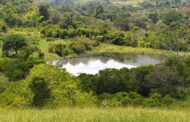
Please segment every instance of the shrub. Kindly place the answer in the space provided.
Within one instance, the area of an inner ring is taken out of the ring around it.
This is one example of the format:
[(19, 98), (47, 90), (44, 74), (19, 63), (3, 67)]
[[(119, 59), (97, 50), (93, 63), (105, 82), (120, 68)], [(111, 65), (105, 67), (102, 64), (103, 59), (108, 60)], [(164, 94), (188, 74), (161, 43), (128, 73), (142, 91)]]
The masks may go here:
[(27, 88), (26, 84), (22, 81), (17, 81), (19, 82), (13, 82), (9, 83), (5, 82), (1, 82), (0, 85), (3, 85), (3, 91), (1, 91), (0, 96), (0, 107), (11, 107), (22, 108), (26, 108), (30, 106), (30, 100), (31, 102), (30, 94), (27, 89)]
[(15, 81), (23, 79), (27, 76), (30, 69), (34, 66), (41, 63), (43, 63), (45, 62), (41, 59), (30, 59), (32, 58), (25, 60), (19, 60), (5, 59), (1, 59), (0, 62), (0, 71), (4, 73), (9, 79), (9, 81)]
[[(64, 70), (55, 67), (50, 65), (42, 64), (37, 66), (36, 66), (31, 70), (30, 74), (27, 78), (26, 80), (28, 84), (28, 87), (32, 90), (33, 96), (34, 94), (33, 100), (36, 100), (36, 105), (43, 105), (52, 107), (69, 106), (74, 106), (76, 105), (81, 106), (85, 105), (94, 104), (96, 100), (94, 96), (90, 93), (85, 92), (80, 89), (79, 86), (79, 80), (71, 76)], [(42, 97), (41, 99), (39, 98)]]
[(162, 100), (162, 104), (165, 106), (169, 106), (173, 104), (175, 100), (169, 96), (165, 96)]
[(58, 54), (58, 55), (62, 57), (67, 56), (73, 53), (71, 49), (69, 49), (68, 45), (59, 43), (58, 44), (54, 44), (49, 47), (49, 52)]
[(143, 97), (140, 95), (134, 92), (127, 93), (125, 92), (119, 92), (115, 94), (104, 94), (100, 95), (99, 99), (101, 100), (100, 105), (102, 107), (121, 107), (134, 106), (138, 106), (143, 104)]
[(162, 96), (160, 94), (156, 93), (152, 94), (151, 96), (145, 100), (144, 105), (147, 106), (154, 107), (158, 107), (162, 105)]
[(125, 45), (126, 44), (125, 40), (121, 37), (115, 37), (112, 41), (113, 44), (118, 45)]
[(86, 50), (85, 46), (81, 44), (78, 43), (74, 43), (70, 45), (71, 50), (72, 49), (75, 54), (84, 54)]
[(45, 105), (45, 101), (46, 103), (47, 101), (51, 96), (51, 89), (50, 89), (47, 81), (46, 81), (42, 78), (35, 77), (30, 83), (29, 86), (30, 89), (33, 94), (32, 103), (33, 106), (41, 107)]
[(2, 52), (3, 50), (3, 55), (7, 57), (12, 57), (17, 56), (19, 49), (20, 51), (23, 47), (27, 46), (27, 41), (25, 37), (21, 35), (17, 35), (13, 34), (11, 35), (9, 35), (4, 38)]

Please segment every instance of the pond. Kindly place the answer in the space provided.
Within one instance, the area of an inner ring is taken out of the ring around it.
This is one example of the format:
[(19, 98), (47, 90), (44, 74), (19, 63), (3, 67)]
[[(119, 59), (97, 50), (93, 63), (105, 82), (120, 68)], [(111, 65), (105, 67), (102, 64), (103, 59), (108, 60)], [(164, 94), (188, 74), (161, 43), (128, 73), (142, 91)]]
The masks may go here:
[(133, 68), (145, 65), (152, 65), (159, 64), (162, 60), (162, 58), (154, 56), (142, 55), (138, 55), (133, 54), (129, 55), (120, 57), (116, 57), (102, 56), (90, 56), (74, 58), (59, 60), (57, 60), (50, 63), (52, 64), (59, 67), (64, 68), (70, 73), (76, 76), (80, 75), (81, 73), (92, 74), (96, 74), (101, 70), (108, 68), (120, 69), (125, 67), (131, 69), (129, 68)]

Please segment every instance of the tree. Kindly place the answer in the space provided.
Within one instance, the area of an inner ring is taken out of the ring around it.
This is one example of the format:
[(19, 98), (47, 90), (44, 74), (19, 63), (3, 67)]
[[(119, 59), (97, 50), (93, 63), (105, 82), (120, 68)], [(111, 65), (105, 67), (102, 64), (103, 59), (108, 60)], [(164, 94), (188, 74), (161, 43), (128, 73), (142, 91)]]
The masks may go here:
[(183, 86), (183, 88), (185, 92), (187, 85), (188, 87), (189, 78), (188, 80), (189, 73), (188, 69), (189, 70), (188, 62), (187, 64), (189, 58), (185, 58), (185, 60), (183, 57), (177, 56), (172, 56), (166, 59), (168, 60), (165, 61), (165, 65), (171, 68), (171, 70), (177, 72), (179, 77), (180, 77), (180, 84), (179, 84), (182, 88)]
[(189, 86), (190, 82), (190, 57), (187, 57), (185, 60), (185, 65), (184, 70), (183, 73), (184, 71), (185, 81), (184, 88)]
[(4, 19), (5, 17), (5, 21), (7, 25), (12, 27), (13, 26), (19, 26), (22, 22), (20, 18), (19, 18), (17, 14), (16, 14), (11, 10), (7, 12), (7, 15), (6, 13)]
[(93, 81), (95, 77), (92, 75), (85, 74), (81, 74), (77, 77), (80, 79), (80, 86), (82, 90), (89, 92), (95, 92), (95, 84), (94, 86)]
[(7, 28), (6, 24), (2, 21), (0, 21), (0, 32), (7, 32)]
[(125, 68), (125, 69), (118, 70), (114, 69), (107, 69), (99, 72), (99, 73), (95, 79), (93, 83), (95, 84), (96, 88), (96, 93), (99, 94), (106, 93), (110, 93), (112, 94), (118, 92), (124, 92), (135, 91), (136, 89), (136, 82), (134, 82), (133, 77), (133, 73), (132, 76), (129, 72), (129, 69)]
[[(117, 17), (117, 18), (114, 22), (114, 24), (122, 30), (126, 31), (130, 30), (129, 21), (126, 17), (126, 15), (121, 15), (121, 17)], [(127, 16), (129, 16), (128, 14)]]
[(49, 19), (49, 13), (47, 8), (48, 7), (44, 5), (40, 5), (39, 10), (39, 15), (43, 17), (42, 18), (41, 21), (45, 21)]
[(95, 9), (95, 17), (100, 18), (102, 17), (100, 16), (102, 16), (104, 11), (104, 7), (100, 4), (96, 6)]
[(66, 17), (66, 19), (62, 20), (61, 25), (60, 23), (60, 27), (64, 28), (65, 29), (69, 29), (70, 27), (76, 29), (77, 27), (77, 26), (74, 20), (73, 15), (69, 15), (71, 16)]
[(159, 20), (158, 13), (151, 13), (149, 16), (149, 20), (150, 18), (152, 22), (156, 24)]
[(181, 21), (182, 19), (182, 15), (179, 13), (175, 11), (171, 11), (165, 14), (164, 15), (162, 19), (165, 24), (169, 26), (173, 25), (171, 24), (176, 24), (176, 23)]
[(174, 71), (168, 67), (164, 66), (156, 66), (152, 72), (152, 73), (149, 74), (149, 76), (147, 76), (147, 80), (149, 81), (149, 85), (152, 91), (155, 91), (159, 93), (163, 96), (169, 95), (173, 97), (178, 97), (177, 91), (178, 93), (177, 89), (179, 85), (180, 81), (179, 77), (176, 71)]
[(143, 66), (141, 67), (136, 68), (132, 69), (131, 70), (131, 74), (132, 72), (135, 76), (135, 78), (133, 82), (136, 82), (137, 86), (137, 93), (141, 94), (143, 96), (148, 97), (151, 91), (150, 84), (147, 79), (147, 76), (153, 71), (154, 67), (152, 66)]
[(25, 60), (19, 59), (11, 59), (5, 58), (7, 59), (2, 58), (0, 61), (0, 72), (4, 73), (5, 75), (9, 80), (9, 81), (14, 82), (14, 81), (23, 80), (28, 74), (30, 70), (34, 66), (38, 64), (45, 63), (43, 60), (39, 59), (29, 59)]
[(121, 45), (122, 46), (123, 44), (123, 47), (126, 43), (124, 39), (122, 38), (124, 37), (118, 36), (116, 37), (112, 40), (113, 45), (114, 44), (117, 45)]
[(53, 11), (50, 13), (52, 13), (50, 17), (52, 23), (54, 24), (58, 24), (59, 23), (61, 18), (61, 14), (57, 11)]
[(82, 44), (76, 43), (74, 43), (70, 45), (70, 47), (73, 51), (75, 54), (84, 54), (86, 50), (85, 46)]
[(6, 36), (3, 42), (3, 46), (2, 50), (3, 52), (3, 56), (9, 57), (13, 57), (18, 56), (18, 51), (22, 49), (23, 47), (27, 46), (27, 41), (25, 37), (20, 35), (9, 35), (7, 36)]
[(47, 98), (48, 100), (51, 96), (51, 91), (48, 85), (48, 82), (46, 81), (42, 78), (35, 77), (31, 82), (30, 81), (29, 87), (33, 94), (32, 103), (33, 106), (41, 107), (44, 106), (47, 101)]
[(78, 104), (91, 103), (93, 98), (93, 96), (89, 93), (82, 91), (79, 87), (79, 81), (77, 78), (73, 77), (63, 69), (57, 68), (51, 65), (43, 64), (41, 64), (36, 66), (31, 70), (29, 75), (26, 79), (26, 81), (29, 87), (33, 94), (33, 100), (35, 100), (35, 104), (32, 104), (40, 107), (42, 106), (49, 105), (56, 107), (63, 106), (71, 105), (70, 106)]

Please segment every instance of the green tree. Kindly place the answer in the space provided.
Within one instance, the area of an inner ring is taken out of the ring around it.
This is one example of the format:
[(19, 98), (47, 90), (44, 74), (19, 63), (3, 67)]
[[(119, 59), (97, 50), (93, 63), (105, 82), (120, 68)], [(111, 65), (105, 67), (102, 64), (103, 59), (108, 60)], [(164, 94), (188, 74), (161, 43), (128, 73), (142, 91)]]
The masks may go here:
[[(131, 30), (130, 29), (129, 22), (128, 18), (126, 18), (130, 15), (120, 15), (119, 18), (118, 16), (116, 20), (114, 20), (114, 24), (122, 30), (127, 31)], [(126, 17), (126, 16), (127, 16), (127, 17)]]
[(39, 16), (43, 16), (42, 17), (41, 21), (45, 21), (48, 20), (50, 15), (49, 14), (48, 9), (46, 5), (40, 5), (39, 10)]
[(149, 80), (151, 90), (157, 92), (163, 96), (169, 95), (173, 97), (178, 97), (178, 93), (177, 89), (179, 85), (180, 87), (180, 79), (177, 72), (173, 70), (168, 67), (164, 66), (156, 66), (152, 72), (152, 74), (151, 72), (147, 78), (147, 80)]
[(13, 35), (15, 34), (6, 36), (3, 42), (3, 46), (2, 50), (3, 52), (3, 56), (10, 57), (18, 56), (18, 51), (22, 49), (23, 47), (27, 46), (27, 41), (25, 37), (20, 35)]
[(165, 14), (164, 14), (162, 19), (165, 24), (169, 26), (176, 24), (182, 20), (182, 15), (179, 13), (175, 11), (171, 11), (169, 12)]
[(157, 23), (159, 21), (159, 17), (158, 13), (153, 13), (149, 14), (149, 20), (150, 18), (153, 23)]
[(73, 15), (70, 15), (64, 19), (62, 19), (60, 26), (61, 28), (66, 29), (72, 28), (76, 29), (77, 28), (77, 24), (75, 22)]
[(95, 17), (100, 18), (101, 18), (102, 14), (103, 16), (104, 11), (104, 7), (100, 4), (96, 6), (95, 9)]
[(29, 87), (32, 93), (33, 93), (32, 104), (32, 105), (36, 107), (40, 107), (44, 106), (47, 101), (51, 96), (51, 89), (50, 89), (47, 81), (46, 81), (42, 78), (34, 77), (36, 78), (33, 78), (29, 85)]

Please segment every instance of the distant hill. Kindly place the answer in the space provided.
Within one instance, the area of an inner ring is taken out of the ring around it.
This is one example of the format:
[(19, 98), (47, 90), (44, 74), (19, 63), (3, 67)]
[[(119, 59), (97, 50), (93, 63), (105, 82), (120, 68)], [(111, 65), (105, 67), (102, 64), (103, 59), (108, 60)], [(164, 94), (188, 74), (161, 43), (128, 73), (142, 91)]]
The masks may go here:
[(69, 4), (84, 4), (90, 2), (100, 2), (113, 3), (111, 4), (119, 6), (122, 5), (138, 5), (140, 3), (144, 2), (144, 0), (34, 0), (35, 2), (40, 3), (53, 3), (58, 4), (62, 3)]
[(92, 2), (97, 2), (104, 3), (108, 4), (107, 3), (111, 4), (115, 6), (138, 6), (144, 4), (146, 6), (156, 6), (154, 5), (162, 6), (167, 5), (171, 7), (174, 7), (182, 5), (190, 5), (190, 0), (33, 0), (38, 3), (43, 3), (58, 4), (62, 3), (72, 5), (72, 4), (75, 5), (79, 5), (86, 4)]
[(35, 2), (40, 3), (53, 3), (57, 4), (62, 3), (85, 3), (90, 1), (92, 0), (34, 0)]

